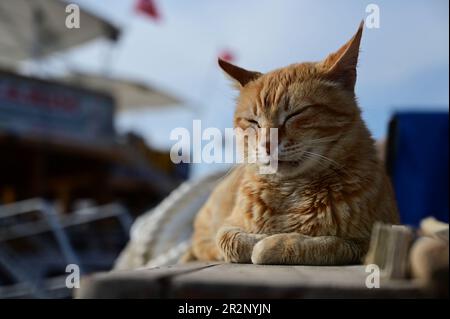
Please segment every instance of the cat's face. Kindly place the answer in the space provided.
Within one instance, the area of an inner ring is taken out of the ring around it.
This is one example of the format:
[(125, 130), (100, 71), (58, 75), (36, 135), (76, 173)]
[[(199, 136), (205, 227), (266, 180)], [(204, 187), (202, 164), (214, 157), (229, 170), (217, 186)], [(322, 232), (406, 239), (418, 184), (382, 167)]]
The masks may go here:
[[(248, 139), (247, 157), (258, 153), (257, 159), (273, 156), (277, 151), (278, 163), (277, 174), (285, 177), (294, 176), (306, 171), (339, 166), (339, 157), (343, 155), (338, 143), (352, 137), (350, 131), (361, 116), (355, 99), (354, 88), (356, 77), (356, 66), (362, 30), (362, 24), (355, 36), (339, 50), (320, 62), (296, 64), (264, 74), (244, 70), (223, 61), (218, 61), (222, 68), (238, 83), (240, 91), (234, 118), (234, 126), (243, 129), (253, 128), (256, 133), (256, 140)], [(276, 128), (278, 132), (277, 145), (270, 145), (267, 134), (264, 139), (261, 128)], [(267, 165), (268, 161), (257, 161), (257, 165)]]

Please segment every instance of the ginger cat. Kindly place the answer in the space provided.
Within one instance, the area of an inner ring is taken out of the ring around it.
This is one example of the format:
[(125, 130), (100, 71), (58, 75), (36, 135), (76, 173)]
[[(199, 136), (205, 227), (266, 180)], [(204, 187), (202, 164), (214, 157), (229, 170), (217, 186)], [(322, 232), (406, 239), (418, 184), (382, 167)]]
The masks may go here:
[(357, 32), (349, 42), (320, 62), (295, 64), (264, 74), (245, 70), (220, 59), (218, 64), (237, 84), (239, 91), (234, 119), (234, 127), (278, 128), (278, 169), (276, 173), (264, 175), (258, 173), (258, 167), (261, 163), (239, 165), (218, 185), (196, 217), (191, 249), (182, 260), (225, 261), (229, 262), (263, 264), (334, 265), (360, 262), (366, 253), (373, 223), (377, 221), (396, 224), (399, 220), (393, 191), (383, 166), (377, 157), (374, 142), (362, 119), (355, 95), (356, 69), (363, 26), (362, 22)]

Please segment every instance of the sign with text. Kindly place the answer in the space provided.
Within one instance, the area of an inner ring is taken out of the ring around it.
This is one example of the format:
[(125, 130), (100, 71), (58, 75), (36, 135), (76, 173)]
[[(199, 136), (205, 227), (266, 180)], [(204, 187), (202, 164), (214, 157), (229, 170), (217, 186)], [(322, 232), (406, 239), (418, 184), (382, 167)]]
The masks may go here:
[(113, 99), (108, 95), (53, 82), (20, 76), (12, 73), (0, 72), (0, 133), (8, 133), (28, 137), (42, 137), (75, 140), (79, 142), (94, 143), (111, 141), (114, 137), (113, 119), (114, 107)]

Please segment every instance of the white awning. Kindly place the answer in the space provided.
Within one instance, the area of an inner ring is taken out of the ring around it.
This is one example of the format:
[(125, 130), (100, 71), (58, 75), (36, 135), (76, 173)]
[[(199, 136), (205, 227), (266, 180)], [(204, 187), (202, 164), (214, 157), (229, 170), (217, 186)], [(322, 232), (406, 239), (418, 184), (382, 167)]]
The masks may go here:
[(152, 107), (156, 107), (173, 106), (181, 104), (181, 100), (171, 94), (138, 80), (120, 78), (113, 76), (104, 76), (95, 74), (81, 73), (73, 73), (62, 79), (62, 81), (95, 90), (102, 91), (111, 95), (115, 98), (117, 109), (119, 111), (141, 108)]
[(105, 37), (113, 40), (117, 39), (119, 33), (118, 29), (106, 21), (80, 8), (80, 28), (68, 29), (65, 24), (67, 15), (66, 10), (68, 3), (57, 0), (0, 0), (0, 63), (5, 64), (13, 64), (26, 59), (37, 58), (43, 57), (55, 52), (64, 50), (78, 45), (98, 37)]

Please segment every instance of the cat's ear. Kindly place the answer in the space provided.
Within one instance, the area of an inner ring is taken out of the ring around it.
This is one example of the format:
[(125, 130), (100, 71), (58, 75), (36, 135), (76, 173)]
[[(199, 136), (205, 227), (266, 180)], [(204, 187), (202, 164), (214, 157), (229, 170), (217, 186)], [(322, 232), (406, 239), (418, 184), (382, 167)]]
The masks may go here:
[(249, 71), (234, 65), (226, 61), (219, 58), (218, 61), (219, 66), (220, 66), (225, 73), (235, 81), (238, 87), (239, 88), (243, 87), (251, 81), (256, 79), (262, 75), (261, 73), (253, 71)]
[(357, 65), (361, 39), (364, 25), (364, 21), (362, 21), (355, 35), (337, 51), (329, 55), (322, 63), (326, 70), (327, 77), (332, 80), (340, 83), (347, 89), (353, 91), (356, 81), (357, 74), (356, 69)]

